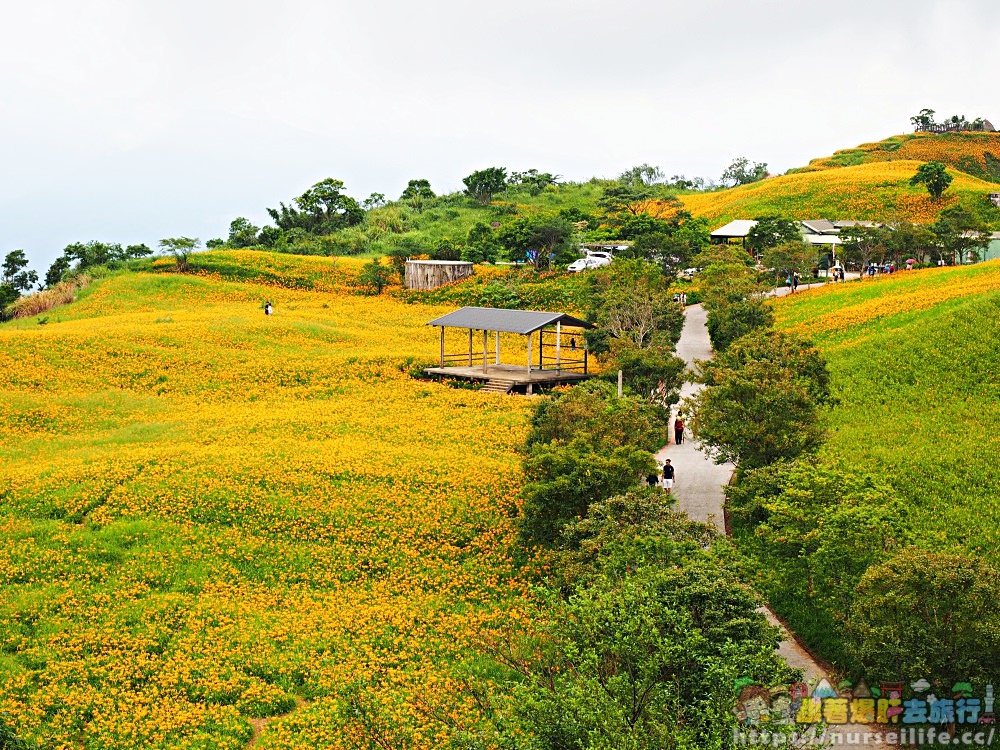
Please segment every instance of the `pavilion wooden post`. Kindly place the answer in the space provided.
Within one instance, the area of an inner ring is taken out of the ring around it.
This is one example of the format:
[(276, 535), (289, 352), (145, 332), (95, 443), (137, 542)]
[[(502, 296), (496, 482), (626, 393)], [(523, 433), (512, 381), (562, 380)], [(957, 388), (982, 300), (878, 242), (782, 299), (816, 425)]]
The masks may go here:
[(543, 329), (539, 329), (539, 369), (542, 370), (544, 369), (544, 352), (543, 333)]
[(440, 356), (439, 360), (440, 364), (439, 366), (443, 368), (445, 361), (445, 327), (440, 325)]
[(473, 365), (473, 331), (470, 327), (468, 330), (468, 366), (471, 368)]
[(526, 335), (527, 343), (527, 352), (528, 372), (530, 376), (532, 369), (532, 338), (530, 333)]
[(588, 350), (585, 343), (584, 350), (584, 374), (588, 374)]
[(500, 340), (499, 331), (495, 331), (495, 364), (500, 366)]
[(557, 321), (556, 326), (556, 369), (561, 371), (561, 322)]
[(488, 333), (484, 328), (483, 333), (483, 373), (486, 374), (487, 373), (488, 351)]

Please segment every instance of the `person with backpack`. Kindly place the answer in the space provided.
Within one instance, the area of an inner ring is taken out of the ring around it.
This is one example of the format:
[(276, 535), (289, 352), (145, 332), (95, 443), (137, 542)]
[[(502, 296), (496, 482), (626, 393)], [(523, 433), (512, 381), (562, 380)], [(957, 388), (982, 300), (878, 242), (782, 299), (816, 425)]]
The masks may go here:
[(683, 443), (684, 431), (684, 427), (685, 427), (682, 416), (679, 412), (674, 422), (674, 428), (675, 444), (679, 445)]

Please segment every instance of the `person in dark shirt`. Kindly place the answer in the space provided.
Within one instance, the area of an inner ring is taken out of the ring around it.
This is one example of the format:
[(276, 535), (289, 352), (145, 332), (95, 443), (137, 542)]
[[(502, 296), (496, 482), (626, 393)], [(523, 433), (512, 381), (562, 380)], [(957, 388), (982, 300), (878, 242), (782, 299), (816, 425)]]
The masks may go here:
[(663, 476), (663, 487), (668, 493), (671, 492), (674, 482), (675, 474), (675, 470), (671, 463), (670, 459), (666, 459), (662, 470)]

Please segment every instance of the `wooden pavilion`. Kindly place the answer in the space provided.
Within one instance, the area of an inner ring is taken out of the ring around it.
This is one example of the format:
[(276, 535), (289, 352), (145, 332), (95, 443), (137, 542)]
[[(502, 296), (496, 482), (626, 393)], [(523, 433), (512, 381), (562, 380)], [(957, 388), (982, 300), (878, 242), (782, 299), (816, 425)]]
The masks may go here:
[[(576, 382), (589, 378), (589, 356), (582, 330), (593, 328), (592, 324), (564, 313), (472, 307), (465, 307), (427, 323), (440, 329), (439, 366), (425, 369), (426, 374), (486, 381), (485, 391), (506, 393), (523, 388), (530, 395), (536, 387)], [(511, 333), (526, 336), (527, 356), (524, 365), (501, 363), (500, 333)], [(450, 353), (446, 351), (446, 329), (461, 329), (467, 331), (462, 351)], [(563, 334), (567, 328), (575, 332), (569, 348), (563, 343)], [(478, 350), (476, 333), (482, 331), (482, 350)], [(581, 346), (576, 346), (576, 336), (580, 338)]]

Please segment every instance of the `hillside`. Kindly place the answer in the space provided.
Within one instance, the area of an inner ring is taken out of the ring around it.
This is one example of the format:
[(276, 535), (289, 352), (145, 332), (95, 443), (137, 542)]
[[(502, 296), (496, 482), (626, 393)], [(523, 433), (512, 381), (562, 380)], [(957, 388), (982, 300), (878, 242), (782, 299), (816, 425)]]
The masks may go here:
[(954, 179), (943, 200), (935, 204), (923, 187), (908, 184), (921, 162), (900, 160), (782, 175), (759, 182), (722, 191), (681, 195), (685, 208), (695, 215), (711, 219), (713, 223), (722, 224), (737, 218), (750, 218), (769, 213), (776, 213), (798, 220), (822, 218), (888, 221), (901, 218), (923, 223), (933, 222), (940, 210), (955, 204), (968, 206), (993, 225), (1000, 223), (1000, 210), (987, 201), (989, 192), (1000, 191), (1000, 184), (987, 182), (954, 170), (949, 170)]
[(833, 156), (814, 159), (806, 167), (790, 170), (790, 173), (806, 172), (871, 163), (903, 160), (930, 161), (939, 161), (957, 170), (989, 182), (1000, 183), (1000, 133), (982, 132), (949, 132), (940, 134), (926, 133), (917, 133), (894, 136), (877, 142), (863, 144), (855, 148), (837, 151)]
[[(0, 524), (0, 709), (60, 747), (245, 748), (251, 737), (250, 719), (280, 715), (307, 700), (294, 714), (267, 727), (261, 747), (357, 747), (348, 726), (350, 686), (359, 682), (404, 724), (413, 724), (417, 747), (440, 744), (409, 699), (416, 695), (462, 710), (448, 687), (462, 664), (475, 657), (475, 639), (494, 631), (522, 629), (531, 597), (509, 553), (513, 538), (511, 508), (520, 485), (518, 446), (527, 428), (530, 403), (417, 381), (406, 374), (413, 361), (435, 357), (439, 342), (424, 323), (448, 309), (338, 291), (356, 261), (234, 253), (214, 255), (215, 269), (201, 276), (143, 272), (114, 274), (91, 285), (76, 303), (38, 319), (19, 320), (0, 327)], [(265, 298), (276, 307), (270, 318), (260, 311)], [(287, 288), (273, 275), (280, 266), (287, 275)]]
[[(1000, 332), (1000, 260), (968, 267), (902, 272), (879, 280), (832, 285), (774, 302), (778, 327), (810, 336), (828, 360), (837, 404), (826, 413), (829, 437), (820, 454), (821, 462), (833, 470), (870, 474), (887, 483), (901, 504), (903, 515), (893, 514), (905, 527), (904, 543), (936, 552), (962, 553), (1000, 563), (1000, 487), (994, 426), (1000, 419), (1000, 357), (995, 344)], [(770, 582), (770, 601), (792, 626), (826, 657), (840, 661), (843, 651), (831, 622), (817, 615), (790, 582), (775, 580)], [(817, 506), (802, 505), (804, 524), (815, 523)], [(736, 534), (752, 546), (745, 529), (736, 528)], [(868, 506), (872, 519), (881, 511), (875, 504)]]

